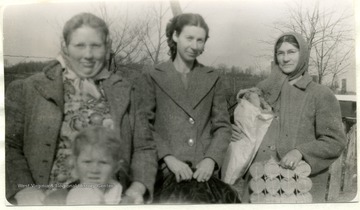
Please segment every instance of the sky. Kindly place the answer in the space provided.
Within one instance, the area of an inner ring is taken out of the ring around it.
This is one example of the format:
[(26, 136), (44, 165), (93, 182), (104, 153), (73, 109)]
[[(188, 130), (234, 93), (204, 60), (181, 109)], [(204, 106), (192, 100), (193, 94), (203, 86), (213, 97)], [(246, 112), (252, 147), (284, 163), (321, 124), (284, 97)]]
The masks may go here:
[[(215, 66), (221, 64), (232, 66), (247, 67), (259, 63), (263, 69), (269, 69), (271, 58), (271, 45), (265, 44), (261, 41), (274, 41), (280, 34), (272, 29), (274, 21), (284, 20), (288, 7), (301, 2), (304, 7), (310, 7), (314, 5), (314, 0), (225, 0), (221, 1), (211, 0), (179, 0), (183, 12), (201, 13), (210, 28), (210, 38), (206, 44), (205, 51), (199, 58), (202, 63)], [(53, 1), (44, 1), (34, 4), (13, 4), (5, 7), (3, 11), (3, 41), (4, 58), (11, 64), (27, 60), (23, 58), (8, 57), (16, 55), (41, 57), (51, 58), (56, 57), (59, 51), (61, 32), (64, 22), (79, 12), (94, 12), (99, 5), (95, 2), (59, 3), (44, 3)], [(114, 17), (122, 13), (127, 13), (130, 19), (135, 19), (142, 16), (146, 8), (159, 3), (155, 1), (124, 1), (106, 1), (109, 11)], [(336, 8), (336, 11), (347, 11), (353, 14), (354, 6), (352, 0), (320, 0), (320, 5), (330, 9)], [(341, 76), (347, 78), (348, 90), (355, 91), (355, 53), (348, 71), (349, 72)], [(170, 19), (172, 15), (169, 9), (164, 19)], [(164, 1), (164, 7), (170, 7), (168, 1)], [(354, 19), (350, 19), (349, 24), (355, 25)]]

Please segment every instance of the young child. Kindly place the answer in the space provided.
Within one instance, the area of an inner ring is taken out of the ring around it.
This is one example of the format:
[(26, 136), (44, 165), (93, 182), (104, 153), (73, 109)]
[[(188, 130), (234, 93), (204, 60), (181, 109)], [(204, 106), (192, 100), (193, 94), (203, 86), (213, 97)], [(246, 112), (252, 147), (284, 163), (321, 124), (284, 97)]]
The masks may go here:
[(56, 190), (48, 195), (44, 203), (47, 204), (63, 204), (67, 205), (112, 204), (119, 204), (121, 200), (122, 189), (122, 185), (116, 180), (115, 175), (120, 168), (121, 163), (120, 142), (114, 135), (112, 131), (104, 127), (90, 127), (80, 132), (76, 137), (73, 143), (73, 152), (71, 161), (73, 166), (73, 175), (78, 181), (71, 184), (65, 189)]

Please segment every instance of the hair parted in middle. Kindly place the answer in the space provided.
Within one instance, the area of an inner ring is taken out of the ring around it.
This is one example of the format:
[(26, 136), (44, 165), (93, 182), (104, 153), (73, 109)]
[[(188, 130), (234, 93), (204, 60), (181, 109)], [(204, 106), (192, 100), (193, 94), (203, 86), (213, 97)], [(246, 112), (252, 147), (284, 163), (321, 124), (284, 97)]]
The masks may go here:
[[(292, 35), (285, 35), (281, 37), (280, 37), (277, 42), (275, 46), (275, 55), (276, 55), (278, 50), (284, 42), (290, 43), (292, 45), (298, 49), (300, 49), (299, 44), (295, 37)], [(278, 64), (277, 58), (275, 56), (276, 60), (275, 58), (275, 63)]]
[(175, 41), (174, 41), (172, 37), (174, 33), (178, 33), (176, 34), (179, 35), (184, 27), (185, 26), (196, 26), (200, 27), (204, 29), (206, 33), (205, 42), (209, 37), (209, 30), (208, 26), (202, 16), (198, 14), (190, 13), (184, 13), (171, 18), (166, 27), (166, 32), (167, 42), (170, 49), (168, 54), (169, 54), (172, 60), (174, 60), (176, 56), (177, 50), (177, 45)]
[(63, 38), (67, 46), (70, 42), (71, 34), (77, 29), (83, 26), (88, 26), (94, 29), (95, 29), (99, 30), (102, 34), (104, 39), (105, 44), (108, 40), (109, 36), (109, 29), (107, 25), (104, 20), (95, 15), (91, 13), (81, 13), (74, 16), (65, 23), (63, 30)]

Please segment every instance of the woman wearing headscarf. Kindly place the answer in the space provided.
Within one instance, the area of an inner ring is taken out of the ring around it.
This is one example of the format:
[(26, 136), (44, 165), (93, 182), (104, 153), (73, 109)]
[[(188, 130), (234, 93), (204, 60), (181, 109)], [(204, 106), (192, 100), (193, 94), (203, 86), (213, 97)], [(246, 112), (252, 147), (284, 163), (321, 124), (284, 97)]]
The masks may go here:
[[(140, 105), (136, 87), (118, 73), (108, 71), (106, 63), (111, 47), (108, 27), (102, 19), (90, 13), (81, 13), (71, 18), (64, 26), (61, 55), (41, 72), (23, 80), (15, 81), (9, 85), (5, 101), (6, 117), (6, 196), (9, 202), (21, 205), (40, 205), (48, 192), (57, 187), (65, 187), (75, 179), (73, 175), (69, 157), (71, 153), (71, 146), (75, 137), (82, 129), (92, 126), (101, 126), (113, 129), (122, 145), (121, 151), (122, 159), (119, 163), (122, 172), (118, 175), (125, 191), (124, 200), (128, 202), (142, 203), (145, 195), (151, 200), (157, 167), (155, 145), (151, 137), (143, 132), (146, 126), (146, 117), (139, 114), (138, 109)], [(123, 178), (130, 174), (131, 184), (129, 187)]]
[(267, 160), (271, 157), (278, 161), (280, 166), (286, 169), (295, 169), (301, 160), (309, 164), (311, 168), (311, 173), (309, 176), (312, 181), (312, 188), (310, 191), (313, 202), (325, 202), (325, 197), (328, 178), (328, 168), (341, 154), (345, 146), (346, 139), (342, 125), (340, 108), (339, 103), (334, 95), (329, 88), (314, 82), (308, 72), (309, 52), (307, 44), (301, 35), (296, 33), (285, 33), (277, 39), (274, 50), (274, 63), (270, 76), (266, 79), (257, 85), (262, 90), (265, 99), (272, 108), (275, 116), (265, 135), (256, 155), (253, 163)]

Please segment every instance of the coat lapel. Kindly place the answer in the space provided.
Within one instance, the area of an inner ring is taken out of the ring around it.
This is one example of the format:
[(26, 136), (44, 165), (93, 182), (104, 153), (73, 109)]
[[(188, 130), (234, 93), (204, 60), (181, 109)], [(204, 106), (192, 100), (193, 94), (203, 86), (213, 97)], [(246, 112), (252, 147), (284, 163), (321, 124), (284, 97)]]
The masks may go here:
[(168, 61), (157, 66), (155, 71), (151, 71), (150, 74), (151, 76), (160, 88), (177, 104), (186, 112), (191, 115), (193, 109), (197, 108), (196, 107), (212, 88), (219, 77), (218, 75), (213, 73), (213, 70), (206, 67), (198, 63), (194, 64), (197, 66), (188, 74), (188, 90), (185, 89), (183, 84), (176, 72), (176, 70), (172, 62)]
[(171, 61), (170, 61), (163, 63), (155, 67), (155, 71), (151, 71), (150, 74), (153, 79), (158, 86), (180, 107), (186, 112), (189, 114), (191, 113), (191, 109), (190, 105), (187, 100), (187, 95), (186, 91), (182, 82), (178, 76), (174, 66)]
[(111, 109), (111, 114), (115, 119), (113, 119), (117, 122), (121, 123), (121, 121), (120, 117), (124, 115), (130, 102), (131, 83), (125, 80), (119, 75), (115, 73), (108, 78), (103, 81), (103, 85), (106, 97), (109, 102)]
[(188, 90), (189, 96), (189, 101), (191, 108), (195, 109), (196, 107), (201, 101), (209, 92), (211, 90), (215, 83), (219, 78), (219, 76), (212, 71), (215, 71), (211, 69), (203, 66), (200, 64), (196, 64), (198, 65), (194, 69), (190, 74), (188, 80), (189, 78), (189, 86)]
[(35, 88), (39, 93), (41, 95), (46, 99), (50, 101), (53, 101), (59, 108), (62, 112), (64, 109), (64, 102), (63, 83), (62, 72), (63, 70), (60, 64), (56, 61), (52, 63), (44, 69), (44, 73), (46, 77), (39, 77), (35, 79), (33, 84)]

